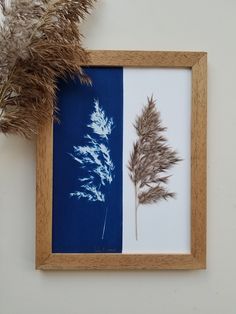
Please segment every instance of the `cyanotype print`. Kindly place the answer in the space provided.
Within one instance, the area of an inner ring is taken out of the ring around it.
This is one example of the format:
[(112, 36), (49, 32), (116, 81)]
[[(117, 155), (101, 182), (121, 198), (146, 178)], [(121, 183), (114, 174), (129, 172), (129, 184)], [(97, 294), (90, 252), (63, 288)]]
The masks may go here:
[(85, 70), (94, 82), (92, 86), (81, 85), (78, 80), (65, 82), (60, 82), (58, 95), (59, 105), (60, 124), (54, 124), (54, 171), (53, 177), (54, 181), (53, 188), (53, 252), (110, 253), (121, 252), (122, 248), (122, 151), (123, 81), (122, 68), (94, 68)]

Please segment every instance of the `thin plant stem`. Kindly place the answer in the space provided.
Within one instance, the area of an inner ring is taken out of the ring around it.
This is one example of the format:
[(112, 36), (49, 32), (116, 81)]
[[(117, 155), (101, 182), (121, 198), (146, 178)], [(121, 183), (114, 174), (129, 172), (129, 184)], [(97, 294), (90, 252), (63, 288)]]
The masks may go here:
[(106, 227), (107, 219), (108, 207), (106, 207), (105, 217), (104, 220), (103, 228), (102, 237), (102, 241), (104, 238)]
[(138, 188), (136, 183), (135, 186), (135, 237), (137, 241), (138, 239), (138, 209), (139, 205), (138, 198)]

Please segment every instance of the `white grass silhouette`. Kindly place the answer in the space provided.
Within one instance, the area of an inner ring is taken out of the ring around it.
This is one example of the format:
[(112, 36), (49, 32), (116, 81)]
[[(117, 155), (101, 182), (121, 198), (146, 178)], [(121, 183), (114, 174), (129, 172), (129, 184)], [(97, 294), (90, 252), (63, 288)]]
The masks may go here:
[(108, 136), (111, 134), (112, 130), (113, 123), (113, 119), (111, 117), (110, 119), (106, 117), (105, 113), (101, 107), (99, 106), (99, 102), (100, 101), (96, 100), (94, 102), (95, 107), (95, 111), (91, 114), (90, 118), (91, 120), (91, 124), (87, 125), (88, 127), (92, 128), (93, 132), (103, 138), (104, 138), (108, 140)]
[[(107, 117), (103, 109), (99, 104), (99, 100), (94, 100), (94, 110), (90, 116), (91, 123), (86, 126), (92, 129), (94, 135), (86, 134), (84, 138), (88, 144), (81, 146), (73, 146), (74, 153), (70, 154), (75, 161), (78, 162), (81, 168), (86, 170), (86, 177), (79, 178), (79, 181), (84, 183), (80, 186), (80, 190), (70, 193), (70, 196), (75, 197), (78, 199), (85, 198), (91, 202), (106, 202), (104, 190), (105, 186), (112, 183), (114, 176), (113, 172), (115, 168), (110, 154), (109, 143), (109, 135), (111, 135), (114, 124), (113, 119)], [(102, 238), (104, 238), (107, 216), (107, 210), (106, 208), (105, 218), (103, 227)]]

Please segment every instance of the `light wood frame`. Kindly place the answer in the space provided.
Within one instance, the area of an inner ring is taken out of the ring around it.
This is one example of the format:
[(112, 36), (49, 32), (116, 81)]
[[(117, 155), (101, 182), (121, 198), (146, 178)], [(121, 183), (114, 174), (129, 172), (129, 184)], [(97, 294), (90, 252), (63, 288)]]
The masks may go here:
[(50, 121), (41, 127), (37, 140), (37, 203), (36, 226), (36, 268), (41, 270), (78, 269), (115, 269), (119, 270), (130, 269), (202, 269), (206, 268), (206, 133), (207, 111), (207, 53), (203, 52), (159, 52), (153, 51), (149, 52), (137, 51), (90, 51), (90, 62), (85, 66), (112, 66), (137, 67), (191, 68), (192, 73), (192, 83), (191, 146), (191, 254), (185, 254), (70, 254), (52, 253), (52, 180), (53, 140), (53, 126)]

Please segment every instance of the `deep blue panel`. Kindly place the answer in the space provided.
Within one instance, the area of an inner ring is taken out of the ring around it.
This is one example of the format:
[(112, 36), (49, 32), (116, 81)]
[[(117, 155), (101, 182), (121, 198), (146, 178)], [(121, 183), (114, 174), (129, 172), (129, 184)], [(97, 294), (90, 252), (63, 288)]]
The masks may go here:
[[(54, 124), (54, 148), (53, 171), (53, 228), (52, 251), (56, 253), (94, 253), (98, 252), (109, 253), (122, 251), (122, 150), (123, 116), (123, 68), (99, 68), (93, 67), (84, 69), (94, 82), (92, 87), (81, 85), (78, 79), (65, 82), (59, 82), (58, 100), (60, 124)], [(99, 108), (103, 110), (107, 124), (105, 131), (102, 124), (99, 129), (99, 121), (95, 123), (95, 127), (91, 127), (91, 114), (96, 111), (94, 101), (99, 101)], [(100, 163), (110, 175), (102, 179), (97, 170)], [(86, 190), (83, 185), (90, 187), (95, 186), (97, 191), (101, 192), (100, 196), (96, 198), (93, 192)], [(87, 136), (88, 134), (96, 142), (93, 146)], [(105, 148), (110, 150), (108, 160), (106, 153)], [(93, 164), (88, 162), (96, 160), (99, 155), (99, 160)], [(79, 197), (75, 196), (74, 192), (79, 192)], [(86, 151), (85, 146), (90, 153), (80, 153)], [(77, 153), (75, 150), (73, 146), (77, 147)], [(85, 157), (90, 158), (86, 162)], [(113, 170), (111, 160), (114, 166)]]

